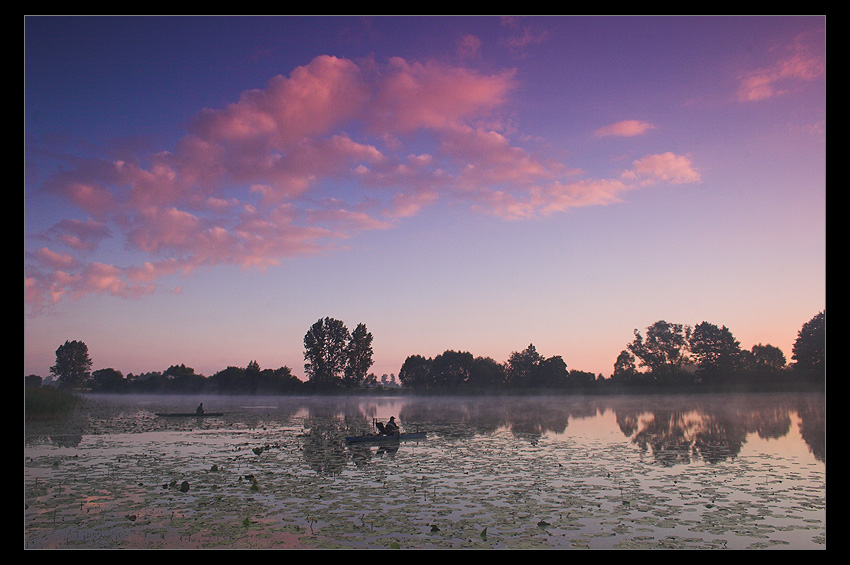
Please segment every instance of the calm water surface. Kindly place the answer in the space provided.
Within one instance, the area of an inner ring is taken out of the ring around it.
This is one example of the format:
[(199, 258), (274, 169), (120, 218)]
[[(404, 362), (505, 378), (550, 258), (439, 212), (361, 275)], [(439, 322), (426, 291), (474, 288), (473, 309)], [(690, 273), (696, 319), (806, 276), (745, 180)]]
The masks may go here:
[[(724, 396), (456, 398), (450, 399), (375, 398), (335, 399), (265, 397), (241, 398), (89, 397), (80, 415), (60, 421), (25, 426), (25, 548), (369, 548), (624, 549), (647, 548), (704, 549), (826, 549), (825, 410), (823, 395), (751, 394)], [(397, 417), (405, 430), (427, 430), (427, 439), (388, 445), (346, 445), (345, 436), (367, 432), (373, 418)], [(199, 402), (224, 416), (201, 419), (157, 417), (156, 412), (192, 411)]]

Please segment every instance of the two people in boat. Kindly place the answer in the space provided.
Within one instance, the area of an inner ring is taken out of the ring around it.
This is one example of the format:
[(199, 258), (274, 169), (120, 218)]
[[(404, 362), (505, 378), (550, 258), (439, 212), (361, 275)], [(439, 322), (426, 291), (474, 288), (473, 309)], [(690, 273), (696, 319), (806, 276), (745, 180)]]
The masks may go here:
[(376, 425), (380, 433), (384, 435), (399, 435), (400, 431), (399, 427), (395, 420), (395, 416), (391, 416), (388, 423), (384, 424), (381, 422), (376, 422)]

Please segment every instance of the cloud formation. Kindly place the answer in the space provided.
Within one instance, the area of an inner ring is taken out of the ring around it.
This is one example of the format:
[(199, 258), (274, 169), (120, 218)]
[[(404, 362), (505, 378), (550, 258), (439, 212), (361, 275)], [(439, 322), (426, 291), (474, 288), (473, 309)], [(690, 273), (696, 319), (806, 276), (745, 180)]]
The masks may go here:
[[(384, 63), (319, 56), (285, 76), (273, 77), (264, 89), (247, 91), (225, 108), (200, 110), (174, 149), (123, 161), (95, 157), (54, 175), (44, 186), (74, 205), (84, 218), (66, 219), (41, 235), (45, 245), (25, 259), (25, 301), (33, 308), (92, 293), (137, 297), (151, 292), (163, 276), (222, 264), (263, 269), (292, 257), (338, 249), (346, 239), (366, 230), (392, 229), (398, 222), (439, 201), (464, 202), (473, 210), (513, 220), (550, 215), (575, 207), (615, 203), (623, 192), (653, 182), (682, 183), (700, 180), (688, 157), (665, 153), (639, 158), (628, 172), (613, 172), (611, 179), (584, 179), (577, 167), (541, 156), (513, 142), (505, 116), (517, 81), (513, 69), (484, 73), (466, 67), (393, 58)], [(134, 255), (147, 258), (138, 265), (121, 266), (86, 260), (76, 252), (94, 253), (100, 244), (117, 233)], [(644, 122), (624, 121), (599, 131), (606, 135), (636, 135), (652, 127)], [(474, 38), (465, 38), (468, 53), (477, 50)]]
[(748, 72), (741, 78), (737, 96), (739, 101), (746, 102), (756, 102), (784, 95), (801, 83), (808, 82), (822, 75), (825, 71), (825, 62), (821, 52), (821, 45), (806, 33), (795, 39), (793, 43), (788, 49), (788, 53), (771, 65)]
[(594, 134), (598, 137), (614, 136), (625, 137), (629, 137), (643, 134), (656, 127), (651, 124), (643, 121), (635, 120), (626, 120), (605, 126), (596, 130)]

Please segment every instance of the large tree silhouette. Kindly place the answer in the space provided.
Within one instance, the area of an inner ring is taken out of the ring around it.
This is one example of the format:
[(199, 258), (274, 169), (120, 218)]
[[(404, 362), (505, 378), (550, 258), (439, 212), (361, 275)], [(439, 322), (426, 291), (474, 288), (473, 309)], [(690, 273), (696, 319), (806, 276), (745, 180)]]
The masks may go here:
[(793, 346), (793, 353), (792, 358), (795, 362), (795, 369), (803, 379), (815, 382), (825, 379), (825, 311), (822, 311), (803, 325)]
[(88, 353), (87, 345), (81, 341), (67, 341), (56, 350), (56, 364), (50, 368), (51, 375), (55, 376), (61, 388), (81, 388), (89, 380), (92, 363)]

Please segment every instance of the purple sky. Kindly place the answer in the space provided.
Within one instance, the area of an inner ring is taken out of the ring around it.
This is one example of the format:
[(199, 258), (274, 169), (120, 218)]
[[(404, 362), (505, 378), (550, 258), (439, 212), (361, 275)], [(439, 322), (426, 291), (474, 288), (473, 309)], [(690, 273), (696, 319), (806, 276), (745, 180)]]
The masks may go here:
[(58, 346), (70, 339), (86, 342), (95, 369), (111, 367), (126, 373), (161, 371), (181, 362), (206, 375), (255, 360), (264, 368), (288, 366), (303, 376), (303, 335), (316, 320), (330, 315), (353, 328), (362, 321), (374, 335), (375, 374), (397, 373), (408, 354), (433, 356), (452, 348), (502, 361), (531, 343), (545, 356), (562, 355), (569, 368), (610, 375), (617, 356), (634, 334), (658, 320), (694, 325), (704, 321), (727, 326), (746, 349), (763, 342), (782, 348), (789, 360), (798, 329), (825, 306), (825, 17), (433, 17), (160, 17), (26, 17), (25, 22), (25, 372), (48, 376)]

